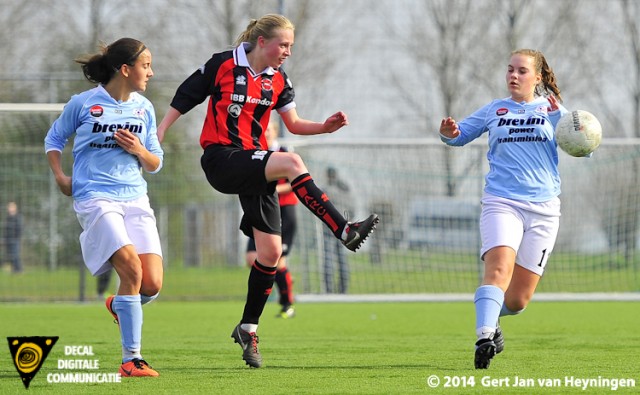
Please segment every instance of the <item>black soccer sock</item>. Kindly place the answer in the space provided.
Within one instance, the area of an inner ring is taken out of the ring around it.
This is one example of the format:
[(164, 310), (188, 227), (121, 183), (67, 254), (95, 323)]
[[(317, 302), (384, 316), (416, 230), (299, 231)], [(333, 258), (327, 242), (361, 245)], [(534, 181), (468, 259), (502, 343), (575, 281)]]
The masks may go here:
[(293, 304), (292, 280), (290, 273), (286, 267), (277, 271), (275, 277), (275, 281), (278, 287), (280, 295), (280, 301), (279, 303), (283, 306), (288, 306)]
[(256, 260), (251, 268), (248, 283), (248, 290), (246, 302), (241, 323), (246, 324), (257, 324), (272, 290), (276, 272), (276, 267), (267, 267), (261, 264)]
[(292, 189), (303, 204), (316, 216), (326, 224), (337, 238), (341, 240), (342, 232), (347, 223), (347, 221), (339, 212), (331, 202), (326, 194), (316, 186), (311, 176), (307, 173), (299, 176), (291, 182)]

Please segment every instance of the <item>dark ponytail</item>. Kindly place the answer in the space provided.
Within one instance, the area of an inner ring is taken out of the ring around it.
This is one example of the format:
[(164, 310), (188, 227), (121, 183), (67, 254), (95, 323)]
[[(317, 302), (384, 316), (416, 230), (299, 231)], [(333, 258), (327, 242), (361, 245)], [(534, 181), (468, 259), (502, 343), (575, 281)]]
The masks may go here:
[(122, 38), (109, 45), (100, 44), (100, 52), (90, 55), (86, 55), (76, 58), (75, 62), (79, 63), (87, 80), (96, 83), (107, 84), (124, 63), (133, 67), (136, 60), (147, 47), (141, 42), (131, 38)]

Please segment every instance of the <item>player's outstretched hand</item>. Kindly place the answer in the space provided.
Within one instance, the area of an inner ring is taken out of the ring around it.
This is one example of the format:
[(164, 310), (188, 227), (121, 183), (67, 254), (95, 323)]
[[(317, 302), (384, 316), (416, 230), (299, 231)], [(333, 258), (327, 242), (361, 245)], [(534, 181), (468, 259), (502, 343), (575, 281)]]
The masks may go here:
[(457, 137), (460, 133), (456, 122), (452, 117), (447, 117), (441, 121), (439, 133), (443, 136), (449, 138), (453, 138)]
[(344, 126), (348, 125), (348, 121), (346, 113), (340, 111), (332, 115), (326, 119), (323, 125), (326, 133), (330, 133), (334, 132)]

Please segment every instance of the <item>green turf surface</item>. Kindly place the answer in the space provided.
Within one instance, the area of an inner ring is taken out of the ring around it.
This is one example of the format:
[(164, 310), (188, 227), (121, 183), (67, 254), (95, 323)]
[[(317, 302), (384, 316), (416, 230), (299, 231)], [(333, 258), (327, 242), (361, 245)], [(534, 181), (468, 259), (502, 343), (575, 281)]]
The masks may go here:
[[(473, 293), (479, 282), (479, 267), (475, 256), (430, 255), (421, 258), (416, 251), (408, 251), (394, 258), (403, 265), (379, 265), (368, 262), (365, 255), (354, 255), (350, 257), (351, 278), (349, 288), (349, 294), (432, 293)], [(605, 256), (582, 256), (557, 254), (547, 269), (538, 289), (539, 293), (552, 292), (640, 292), (640, 267), (636, 265), (624, 265)], [(87, 301), (95, 299), (96, 281), (82, 265), (82, 271), (77, 268), (61, 267), (55, 270), (29, 266), (23, 274), (15, 275), (0, 269), (0, 301), (78, 301), (82, 295)], [(246, 294), (246, 283), (249, 271), (246, 267), (222, 265), (207, 267), (184, 267), (180, 264), (174, 263), (165, 269), (162, 293), (164, 301), (199, 300), (243, 300)], [(295, 284), (295, 293), (321, 293), (320, 285), (323, 281), (322, 275), (316, 270), (318, 263), (298, 264), (301, 259), (293, 259), (290, 268)], [(115, 275), (111, 282), (111, 292), (115, 290)], [(459, 264), (460, 260), (466, 260), (466, 264)]]
[[(637, 302), (533, 302), (524, 314), (501, 320), (506, 342), (505, 351), (494, 359), (489, 370), (477, 372), (473, 367), (474, 312), (472, 303), (388, 303), (298, 304), (298, 317), (288, 320), (276, 319), (277, 305), (269, 302), (262, 319), (259, 333), (264, 365), (261, 369), (249, 369), (241, 359), (241, 350), (229, 336), (241, 314), (242, 302), (167, 302), (160, 299), (144, 308), (143, 356), (162, 374), (159, 378), (123, 379), (121, 383), (99, 384), (55, 384), (46, 382), (48, 374), (90, 372), (86, 370), (58, 370), (58, 359), (97, 359), (102, 373), (115, 372), (119, 365), (120, 351), (118, 328), (100, 303), (0, 304), (0, 336), (56, 336), (60, 338), (28, 389), (32, 393), (83, 394), (390, 394), (425, 393), (429, 394), (534, 393), (610, 393), (611, 385), (590, 387), (584, 392), (580, 386), (567, 384), (565, 377), (585, 379), (634, 379), (636, 388), (618, 388), (619, 393), (636, 393), (640, 388), (640, 317)], [(0, 394), (20, 394), (24, 390), (6, 344), (0, 354)], [(70, 345), (91, 346), (95, 355), (91, 357), (64, 356), (65, 347)], [(523, 380), (534, 380), (533, 387), (513, 388), (516, 376)], [(538, 380), (561, 380), (554, 388), (542, 387)], [(440, 381), (438, 388), (429, 388), (427, 379), (434, 374)]]

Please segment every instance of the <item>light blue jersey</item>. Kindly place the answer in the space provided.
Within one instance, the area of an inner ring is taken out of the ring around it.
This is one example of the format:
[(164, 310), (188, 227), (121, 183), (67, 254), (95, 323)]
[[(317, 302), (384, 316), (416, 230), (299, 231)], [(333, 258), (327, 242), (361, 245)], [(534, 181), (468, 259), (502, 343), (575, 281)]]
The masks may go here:
[(451, 146), (462, 146), (488, 132), (489, 150), (487, 154), (490, 169), (486, 177), (485, 191), (493, 195), (510, 199), (534, 202), (544, 202), (560, 195), (560, 179), (558, 169), (558, 154), (555, 136), (555, 128), (561, 116), (568, 112), (564, 107), (560, 106), (559, 110), (551, 112), (546, 111), (550, 105), (546, 98), (538, 97), (534, 101), (518, 103), (509, 98), (493, 100), (457, 124), (461, 134), (452, 140), (441, 135), (442, 141)]
[(160, 158), (160, 164), (154, 173), (159, 172), (163, 162), (163, 152), (157, 137), (155, 111), (150, 101), (138, 93), (132, 93), (128, 101), (120, 103), (110, 96), (102, 85), (73, 96), (65, 106), (60, 116), (52, 125), (45, 139), (45, 152), (54, 150), (62, 152), (68, 140), (74, 132), (72, 187), (73, 198), (78, 201), (99, 197), (122, 201), (133, 200), (147, 193), (147, 184), (142, 175), (142, 168), (136, 156), (128, 153), (115, 142), (113, 136), (117, 129), (127, 129), (138, 137), (147, 150)]

